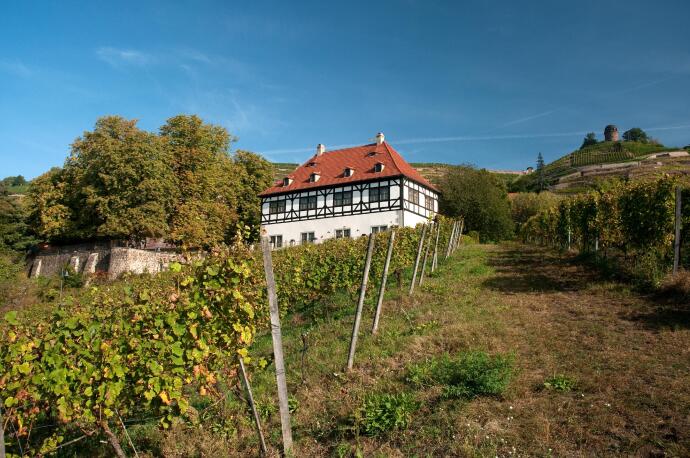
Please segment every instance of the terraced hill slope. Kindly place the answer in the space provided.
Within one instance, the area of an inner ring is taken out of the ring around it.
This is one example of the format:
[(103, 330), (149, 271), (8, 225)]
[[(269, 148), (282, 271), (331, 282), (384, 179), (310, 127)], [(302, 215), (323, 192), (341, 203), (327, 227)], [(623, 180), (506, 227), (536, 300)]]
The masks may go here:
[[(644, 179), (664, 173), (675, 175), (690, 176), (690, 158), (687, 151), (656, 144), (618, 141), (620, 142), (602, 142), (583, 149), (574, 151), (544, 166), (545, 182), (550, 190), (561, 193), (576, 193), (595, 188), (601, 181), (617, 177), (632, 179)], [(538, 175), (535, 173), (518, 178), (513, 185), (517, 190), (534, 190), (537, 186)]]

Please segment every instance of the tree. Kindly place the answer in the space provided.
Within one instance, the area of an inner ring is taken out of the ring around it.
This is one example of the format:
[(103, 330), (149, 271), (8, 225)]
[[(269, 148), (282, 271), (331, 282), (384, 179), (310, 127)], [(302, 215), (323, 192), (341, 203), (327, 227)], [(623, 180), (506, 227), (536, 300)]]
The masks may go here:
[(464, 218), (466, 231), (474, 230), (479, 232), (482, 241), (496, 241), (510, 237), (513, 233), (513, 223), (511, 219), (510, 206), (504, 185), (500, 183), (486, 170), (478, 170), (468, 166), (455, 166), (448, 168), (445, 174), (440, 181), (442, 196), (440, 202), (442, 212), (450, 216)]
[(127, 120), (118, 116), (107, 116), (97, 120), (94, 132), (86, 132), (73, 143), (71, 155), (67, 160), (64, 169), (65, 179), (68, 184), (67, 203), (74, 211), (74, 229), (81, 238), (101, 238), (126, 239), (136, 242), (165, 236), (168, 232), (167, 217), (172, 206), (174, 193), (174, 180), (169, 165), (170, 157), (157, 135), (137, 129), (136, 120)]
[(560, 200), (558, 196), (550, 192), (546, 191), (541, 193), (521, 192), (512, 195), (510, 201), (512, 218), (516, 225), (518, 230), (529, 218), (543, 211), (556, 206)]
[(586, 135), (580, 148), (581, 149), (597, 144), (598, 142), (596, 138), (596, 134), (593, 132), (591, 132)]
[(240, 221), (244, 224), (250, 226), (253, 230), (251, 235), (254, 239), (258, 239), (259, 233), (261, 213), (261, 200), (258, 196), (259, 193), (267, 188), (272, 184), (274, 175), (274, 169), (272, 164), (260, 156), (251, 152), (239, 150), (234, 155), (234, 161), (238, 166), (242, 173), (239, 181), (241, 198), (238, 203), (237, 211)]
[(539, 192), (546, 188), (544, 168), (545, 166), (542, 154), (540, 151), (538, 154), (536, 166), (536, 173), (538, 189)]
[(37, 241), (32, 235), (27, 222), (28, 218), (28, 207), (26, 198), (9, 196), (4, 184), (0, 183), (0, 252), (8, 250), (20, 252), (24, 252)]
[(240, 195), (236, 182), (241, 179), (242, 173), (229, 156), (229, 147), (234, 138), (230, 136), (225, 128), (204, 123), (198, 116), (179, 115), (167, 120), (166, 124), (160, 128), (160, 134), (171, 154), (171, 164), (175, 179), (177, 192), (175, 204), (169, 218), (170, 233), (169, 238), (172, 242), (186, 248), (198, 248), (214, 246), (229, 240), (238, 221), (237, 208)]
[(63, 169), (55, 167), (32, 181), (28, 193), (30, 207), (29, 222), (35, 233), (43, 240), (57, 240), (68, 238), (72, 230), (73, 210), (66, 205), (65, 194), (66, 184), (63, 173)]
[(623, 133), (623, 139), (626, 141), (639, 142), (644, 143), (648, 143), (650, 139), (646, 133), (641, 128), (635, 127), (628, 130)]

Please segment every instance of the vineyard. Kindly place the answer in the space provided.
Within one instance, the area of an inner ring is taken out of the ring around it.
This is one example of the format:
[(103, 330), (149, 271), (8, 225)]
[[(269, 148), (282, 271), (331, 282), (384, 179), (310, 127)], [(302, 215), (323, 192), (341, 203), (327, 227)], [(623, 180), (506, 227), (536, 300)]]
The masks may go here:
[[(89, 437), (105, 436), (116, 454), (123, 457), (120, 428), (137, 418), (156, 418), (164, 430), (181, 419), (189, 421), (196, 409), (189, 407), (197, 398), (224, 399), (224, 388), (236, 382), (240, 362), (259, 369), (268, 363), (264, 358), (252, 358), (252, 342), (269, 328), (268, 300), (260, 250), (253, 249), (238, 239), (233, 246), (216, 250), (202, 260), (191, 260), (189, 265), (173, 264), (170, 271), (159, 281), (134, 281), (126, 285), (93, 287), (85, 298), (67, 300), (49, 319), (37, 322), (12, 311), (5, 316), (0, 344), (0, 395), (5, 435), (10, 457), (44, 455)], [(386, 270), (399, 279), (414, 267), (412, 286), (434, 267), (458, 237), (458, 224), (439, 216), (438, 223), (424, 229), (400, 228), (395, 230), (394, 246), (388, 232), (371, 236), (371, 255), (366, 257), (368, 238), (331, 240), (319, 245), (305, 245), (273, 252), (273, 267), (278, 300), (282, 316), (341, 292), (354, 294), (360, 285), (365, 264), (372, 282), (378, 283)], [(369, 288), (371, 296), (377, 288)]]
[[(673, 178), (664, 177), (651, 182), (618, 183), (609, 190), (585, 194), (561, 201), (558, 206), (534, 216), (523, 226), (521, 235), (524, 241), (568, 249), (576, 249), (584, 253), (595, 253), (605, 258), (619, 258), (641, 275), (641, 279), (656, 284), (672, 268), (674, 261), (674, 242), (676, 238), (676, 189), (680, 189), (680, 202), (688, 202), (690, 189), (680, 188)], [(690, 235), (690, 205), (684, 204), (678, 209), (680, 213), (678, 246), (680, 255), (678, 261), (681, 266), (690, 266), (690, 253), (682, 249), (680, 241), (687, 240)]]

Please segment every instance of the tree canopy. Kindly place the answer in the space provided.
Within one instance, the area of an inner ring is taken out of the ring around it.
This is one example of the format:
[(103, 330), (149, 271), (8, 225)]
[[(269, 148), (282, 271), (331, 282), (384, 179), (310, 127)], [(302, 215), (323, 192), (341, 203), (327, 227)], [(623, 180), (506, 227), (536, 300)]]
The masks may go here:
[(580, 148), (581, 149), (597, 144), (598, 142), (596, 138), (596, 134), (593, 132), (591, 132), (586, 135)]
[(480, 170), (467, 166), (456, 166), (447, 168), (446, 174), (440, 180), (442, 195), (440, 202), (442, 212), (449, 216), (456, 217), (460, 216), (464, 218), (466, 231), (478, 231), (482, 241), (495, 241), (508, 238), (513, 234), (513, 223), (511, 217), (511, 212), (505, 185), (499, 181), (484, 169)]
[(628, 130), (623, 133), (623, 139), (626, 141), (630, 141), (644, 143), (649, 143), (650, 139), (645, 131), (638, 127), (635, 127)]
[(116, 116), (106, 116), (98, 120), (93, 131), (87, 131), (72, 144), (71, 153), (62, 169), (54, 169), (32, 181), (29, 193), (31, 208), (30, 220), (40, 238), (53, 241), (63, 241), (79, 239), (118, 239), (138, 243), (150, 238), (162, 238), (186, 248), (206, 248), (230, 240), (239, 223), (254, 225), (259, 223), (256, 195), (269, 184), (272, 177), (272, 166), (258, 155), (242, 151), (232, 155), (228, 149), (234, 139), (223, 127), (205, 123), (195, 115), (180, 115), (169, 119), (157, 134), (140, 130), (135, 121)]

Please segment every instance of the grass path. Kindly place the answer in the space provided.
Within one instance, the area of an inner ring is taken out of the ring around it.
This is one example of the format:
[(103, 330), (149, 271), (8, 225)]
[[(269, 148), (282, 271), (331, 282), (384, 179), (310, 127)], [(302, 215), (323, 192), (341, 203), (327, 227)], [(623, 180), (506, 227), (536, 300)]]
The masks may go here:
[[(287, 318), (283, 323), (289, 387), (293, 400), (293, 431), (299, 456), (665, 456), (690, 455), (690, 323), (687, 312), (634, 293), (624, 285), (598, 280), (596, 273), (554, 253), (520, 245), (507, 244), (498, 246), (464, 246), (410, 298), (393, 286), (385, 304), (379, 336), (370, 335), (373, 303), (367, 304), (353, 373), (344, 373), (355, 302), (351, 297), (335, 296), (330, 302)], [(417, 388), (406, 380), (410, 365), (446, 353), (454, 354), (468, 350), (483, 350), (492, 354), (513, 353), (517, 372), (503, 397), (483, 397), (471, 401), (443, 400), (437, 387)], [(377, 438), (358, 436), (352, 427), (351, 415), (369, 392), (411, 393), (420, 404), (408, 429)], [(253, 369), (253, 383), (273, 448), (280, 444), (279, 427), (274, 401), (273, 365), (263, 370)], [(250, 454), (257, 448), (248, 420), (233, 444)], [(575, 382), (575, 389), (562, 392), (543, 388), (545, 379), (560, 374)], [(270, 336), (265, 336), (256, 343), (257, 352), (270, 359)]]

